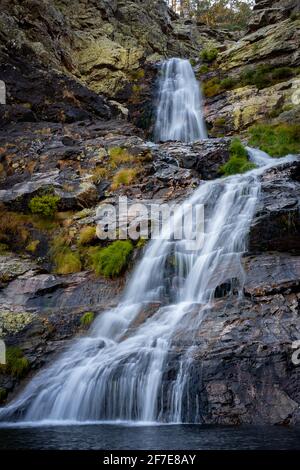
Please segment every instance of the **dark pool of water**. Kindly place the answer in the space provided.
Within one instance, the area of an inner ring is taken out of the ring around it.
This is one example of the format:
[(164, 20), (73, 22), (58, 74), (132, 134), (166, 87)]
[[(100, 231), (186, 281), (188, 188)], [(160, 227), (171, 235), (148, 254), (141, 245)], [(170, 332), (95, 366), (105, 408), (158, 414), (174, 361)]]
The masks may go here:
[(202, 450), (244, 450), (300, 450), (300, 428), (243, 426), (243, 427), (224, 427), (189, 425), (150, 426), (140, 426), (101, 424), (86, 425), (30, 427), (0, 428), (0, 449), (34, 449), (108, 450), (183, 450), (187, 449)]

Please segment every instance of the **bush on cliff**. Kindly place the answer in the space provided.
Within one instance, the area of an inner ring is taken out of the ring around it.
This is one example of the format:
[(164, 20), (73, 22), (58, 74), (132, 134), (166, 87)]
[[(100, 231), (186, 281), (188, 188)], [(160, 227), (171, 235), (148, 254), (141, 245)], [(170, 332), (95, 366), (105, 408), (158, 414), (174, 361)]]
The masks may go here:
[(228, 162), (220, 167), (219, 172), (225, 176), (228, 176), (236, 174), (244, 173), (251, 170), (255, 168), (256, 166), (248, 160), (248, 156), (247, 152), (245, 148), (239, 139), (235, 139), (231, 142), (230, 149), (230, 158)]
[(206, 48), (201, 51), (200, 56), (201, 60), (206, 63), (211, 63), (216, 60), (216, 59), (218, 55), (218, 50), (215, 48)]
[(50, 194), (46, 194), (41, 196), (36, 196), (31, 199), (29, 203), (29, 207), (30, 211), (34, 214), (37, 214), (43, 217), (48, 218), (52, 218), (56, 212), (57, 210), (57, 205), (60, 199), (59, 196), (57, 196)]

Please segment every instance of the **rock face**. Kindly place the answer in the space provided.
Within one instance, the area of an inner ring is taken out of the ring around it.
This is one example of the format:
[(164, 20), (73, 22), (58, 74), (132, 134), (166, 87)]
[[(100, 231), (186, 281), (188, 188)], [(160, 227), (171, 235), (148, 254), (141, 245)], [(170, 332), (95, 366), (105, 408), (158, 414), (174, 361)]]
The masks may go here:
[(300, 12), (300, 8), (299, 3), (297, 0), (256, 0), (254, 8), (254, 13), (249, 23), (249, 30), (254, 31), (262, 27), (266, 26), (270, 24), (277, 23), (292, 16)]
[[(203, 181), (219, 177), (219, 167), (228, 161), (231, 138), (223, 137), (187, 144), (177, 142), (149, 143), (156, 78), (160, 59), (174, 56), (198, 58), (202, 47), (217, 47), (220, 52), (216, 62), (199, 76), (205, 80), (230, 78), (236, 81), (236, 86), (206, 99), (205, 109), (208, 125), (226, 136), (242, 132), (254, 123), (267, 118), (295, 122), (299, 121), (299, 22), (297, 1), (257, 1), (247, 34), (236, 43), (230, 34), (178, 18), (162, 0), (84, 0), (71, 4), (66, 0), (45, 1), (41, 0), (2, 0), (0, 18), (0, 77), (7, 85), (7, 105), (0, 105), (0, 332), (9, 346), (19, 347), (30, 361), (29, 376), (53, 359), (74, 336), (87, 333), (81, 318), (88, 311), (97, 315), (118, 301), (126, 280), (126, 275), (113, 280), (97, 276), (85, 264), (90, 251), (106, 245), (92, 238), (89, 245), (80, 244), (81, 229), (94, 227), (98, 203), (117, 204), (119, 195), (128, 197), (129, 203), (182, 201)], [(188, 385), (191, 396), (200, 393), (201, 421), (210, 424), (288, 424), (300, 421), (299, 409), (300, 369), (292, 361), (292, 342), (300, 338), (299, 312), (300, 300), (300, 236), (299, 208), (300, 190), (299, 162), (295, 160), (268, 171), (262, 176), (261, 196), (250, 231), (248, 249), (243, 259), (245, 271), (244, 298), (237, 298), (234, 287), (236, 279), (224, 272), (224, 283), (217, 288), (214, 302), (206, 311), (199, 331), (186, 331), (174, 339), (163, 382), (170, 381), (178, 369), (180, 355), (190, 347), (190, 338), (195, 337), (195, 360), (189, 372), (190, 379)], [(268, 86), (240, 85), (239, 78), (249, 67), (253, 69), (266, 64), (275, 69), (289, 67), (293, 72)], [(62, 237), (70, 254), (80, 254), (81, 267), (67, 275), (55, 272), (50, 246)], [(49, 192), (59, 196), (58, 211), (52, 222), (38, 219), (30, 212), (28, 204), (32, 197)], [(0, 370), (0, 400), (4, 390), (12, 395), (23, 383), (22, 379)], [(150, 304), (132, 324), (126, 335), (130, 334), (158, 309), (158, 305)], [(119, 170), (132, 171), (134, 176), (130, 184), (113, 185)], [(142, 252), (136, 245), (130, 269)], [(201, 307), (195, 304), (195, 314)]]
[[(235, 82), (230, 90), (222, 89), (206, 101), (206, 118), (210, 127), (219, 127), (222, 119), (221, 132), (230, 133), (245, 131), (249, 126), (267, 119), (268, 121), (299, 122), (300, 111), (298, 95), (300, 83), (299, 69), (300, 61), (299, 49), (300, 33), (299, 6), (297, 1), (273, 2), (261, 1), (255, 6), (263, 9), (255, 9), (253, 19), (256, 23), (252, 25), (248, 34), (240, 39), (234, 46), (219, 54), (214, 68), (207, 73), (200, 75), (201, 80), (207, 81), (214, 78), (220, 80), (229, 79)], [(252, 85), (243, 84), (243, 78), (248, 72), (261, 70), (261, 76), (273, 73), (276, 78), (272, 81), (258, 81)], [(269, 66), (269, 73), (265, 68)], [(272, 8), (268, 9), (271, 4)]]

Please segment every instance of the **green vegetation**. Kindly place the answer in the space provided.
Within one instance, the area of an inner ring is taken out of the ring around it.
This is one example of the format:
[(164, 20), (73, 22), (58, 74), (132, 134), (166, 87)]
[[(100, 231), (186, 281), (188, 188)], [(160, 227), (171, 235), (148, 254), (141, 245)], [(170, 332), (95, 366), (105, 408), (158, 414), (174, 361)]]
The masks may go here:
[(145, 238), (141, 237), (141, 239), (140, 237), (136, 245), (137, 248), (140, 249), (145, 248), (143, 247), (147, 244), (148, 240)]
[(227, 77), (220, 82), (220, 86), (222, 90), (228, 90), (233, 89), (236, 85), (236, 80), (230, 77)]
[(127, 240), (125, 241), (121, 240), (117, 240), (105, 248), (93, 250), (91, 253), (92, 263), (95, 271), (98, 275), (102, 275), (106, 277), (112, 278), (116, 277), (126, 270), (126, 268), (133, 250), (133, 246), (131, 241)]
[(119, 165), (131, 162), (133, 160), (133, 156), (129, 154), (127, 150), (120, 147), (114, 147), (110, 149), (109, 148), (110, 164), (112, 168), (115, 168), (119, 166)]
[(113, 176), (112, 181), (111, 189), (114, 190), (118, 189), (121, 186), (126, 186), (132, 184), (137, 174), (137, 169), (131, 168), (124, 168), (120, 170)]
[(9, 251), (9, 246), (5, 243), (0, 243), (0, 255), (4, 255), (8, 253), (7, 252)]
[(210, 98), (217, 95), (223, 91), (221, 88), (220, 84), (220, 80), (217, 76), (213, 78), (203, 82), (203, 89), (204, 95), (208, 98)]
[(215, 48), (206, 48), (201, 51), (200, 56), (201, 60), (205, 63), (211, 63), (215, 61), (218, 55), (218, 50)]
[(29, 368), (29, 363), (28, 359), (24, 356), (22, 351), (17, 347), (8, 347), (6, 351), (6, 364), (0, 366), (0, 368), (6, 373), (15, 377), (21, 378), (26, 374)]
[(82, 245), (87, 245), (91, 243), (96, 237), (96, 228), (92, 226), (89, 226), (82, 228), (79, 235), (79, 244)]
[(208, 73), (209, 71), (209, 66), (207, 64), (203, 64), (199, 69), (199, 73), (202, 74)]
[(230, 146), (230, 158), (228, 162), (220, 167), (219, 172), (225, 176), (228, 176), (241, 173), (244, 173), (256, 167), (253, 163), (249, 162), (247, 152), (243, 145), (239, 139), (234, 139)]
[(55, 269), (57, 274), (69, 274), (81, 271), (81, 265), (80, 254), (76, 251), (72, 251), (70, 247), (70, 242), (64, 236), (60, 236), (53, 239), (52, 246), (50, 252), (53, 261), (55, 265)]
[(295, 74), (295, 70), (289, 67), (274, 68), (273, 66), (269, 65), (261, 65), (254, 68), (249, 68), (244, 71), (241, 75), (239, 80), (240, 86), (255, 85), (258, 89), (262, 89), (277, 83), (283, 80), (291, 78)]
[(33, 254), (34, 253), (35, 253), (37, 249), (39, 244), (40, 244), (40, 240), (34, 240), (30, 242), (26, 247), (26, 251), (28, 251)]
[(80, 324), (84, 327), (89, 327), (93, 321), (95, 317), (94, 313), (92, 312), (85, 312), (80, 319)]
[(0, 231), (0, 243), (4, 243), (10, 247), (15, 244), (22, 246), (28, 239), (30, 234), (28, 229), (24, 223), (24, 217), (20, 214), (13, 212), (7, 211), (4, 209), (0, 211), (0, 218), (1, 222)]
[(279, 157), (291, 154), (300, 154), (300, 124), (277, 124), (273, 125), (269, 124), (260, 124), (252, 127), (250, 130), (250, 136), (249, 145), (259, 148), (274, 157)]
[(31, 199), (29, 203), (29, 207), (30, 211), (34, 214), (37, 214), (43, 217), (48, 218), (53, 218), (57, 210), (57, 205), (60, 199), (59, 197), (52, 194), (47, 194), (40, 196), (36, 196)]
[(226, 120), (223, 116), (223, 118), (219, 118), (214, 121), (214, 127), (220, 129), (224, 128), (226, 124)]
[(227, 77), (223, 79), (219, 77), (214, 77), (208, 80), (203, 83), (203, 88), (205, 96), (209, 98), (217, 95), (224, 91), (246, 86), (256, 86), (259, 90), (276, 84), (280, 82), (291, 78), (299, 73), (299, 69), (287, 67), (275, 68), (270, 65), (261, 65), (254, 68), (250, 67), (243, 71), (239, 77), (235, 78), (231, 77)]

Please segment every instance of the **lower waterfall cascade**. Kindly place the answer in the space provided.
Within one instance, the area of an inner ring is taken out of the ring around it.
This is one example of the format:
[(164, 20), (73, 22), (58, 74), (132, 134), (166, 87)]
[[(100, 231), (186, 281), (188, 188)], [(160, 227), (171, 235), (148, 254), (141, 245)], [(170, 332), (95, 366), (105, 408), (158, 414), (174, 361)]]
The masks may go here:
[[(0, 421), (45, 422), (129, 421), (179, 423), (186, 422), (201, 423), (201, 398), (199, 389), (191, 384), (191, 372), (195, 359), (196, 335), (206, 310), (213, 305), (216, 288), (229, 280), (238, 279), (238, 284), (234, 286), (235, 295), (243, 295), (244, 272), (241, 258), (247, 247), (247, 238), (260, 194), (260, 176), (267, 169), (280, 164), (288, 159), (273, 159), (259, 150), (247, 148), (251, 160), (256, 163), (257, 168), (246, 173), (202, 183), (186, 202), (193, 206), (201, 203), (205, 208), (205, 230), (202, 247), (194, 250), (187, 249), (188, 240), (160, 239), (150, 241), (132, 275), (118, 306), (99, 315), (86, 336), (74, 341), (70, 347), (48, 367), (37, 374), (13, 402), (0, 410)], [(187, 141), (206, 136), (205, 128), (195, 115), (188, 128), (182, 129), (182, 121), (190, 120), (180, 113), (178, 126), (173, 122), (176, 112), (171, 105), (164, 118), (162, 109), (160, 120), (168, 117), (171, 121), (168, 132), (162, 125), (160, 140), (171, 136)], [(180, 67), (180, 59), (173, 59), (164, 65), (184, 72), (187, 68), (187, 61)], [(174, 213), (173, 230), (183, 221)], [(179, 346), (182, 338), (188, 340), (183, 342), (186, 346)], [(197, 104), (201, 106), (201, 95)], [(137, 321), (141, 315), (144, 321)]]
[[(244, 274), (241, 261), (241, 257), (246, 248), (247, 236), (260, 192), (259, 176), (266, 169), (282, 163), (283, 159), (274, 160), (258, 150), (248, 149), (251, 159), (261, 167), (245, 174), (233, 176), (204, 183), (194, 193), (188, 201), (191, 205), (206, 204), (206, 227), (203, 246), (196, 252), (185, 252), (185, 241), (154, 240), (150, 242), (125, 291), (123, 299), (117, 307), (107, 311), (99, 316), (87, 336), (74, 342), (70, 348), (48, 368), (36, 375), (17, 399), (10, 405), (0, 410), (0, 421), (61, 421), (97, 421), (190, 422), (200, 423), (200, 396), (189, 388), (189, 371), (193, 364), (194, 341), (193, 334), (199, 327), (206, 308), (213, 303), (215, 288), (229, 278), (239, 278), (239, 293), (242, 294)], [(151, 304), (160, 304), (154, 314), (138, 327), (131, 329), (134, 320)], [(167, 381), (165, 374), (174, 355), (178, 356), (176, 376)], [(176, 338), (181, 335), (188, 336), (189, 348), (178, 352), (176, 346)], [(169, 256), (174, 259), (172, 276), (167, 268)], [(175, 281), (180, 287), (174, 288)]]

